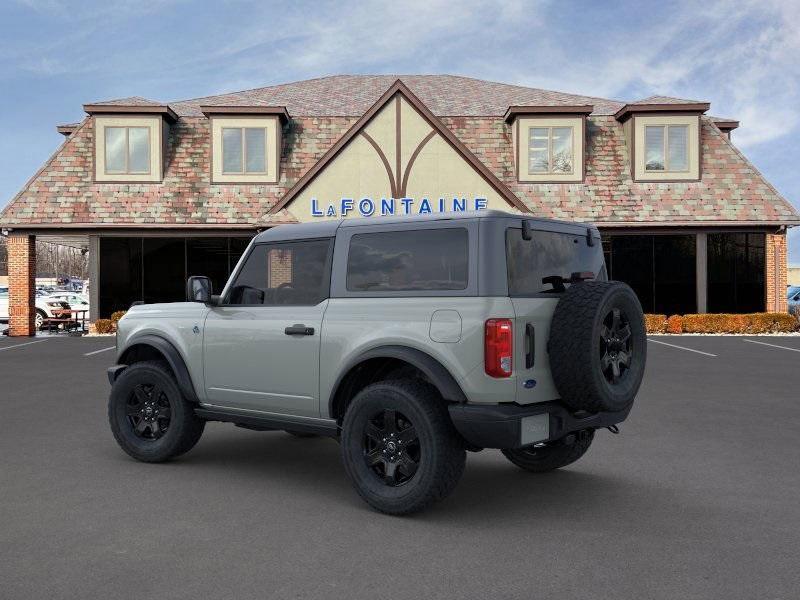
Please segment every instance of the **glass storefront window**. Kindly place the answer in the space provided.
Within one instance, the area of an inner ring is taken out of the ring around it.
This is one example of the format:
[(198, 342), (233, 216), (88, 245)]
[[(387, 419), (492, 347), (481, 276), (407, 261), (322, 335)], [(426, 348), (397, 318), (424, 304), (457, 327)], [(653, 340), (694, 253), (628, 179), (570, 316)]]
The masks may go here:
[(198, 275), (203, 275), (211, 278), (214, 294), (220, 294), (232, 269), (229, 263), (229, 238), (221, 237), (201, 237), (186, 239), (186, 264), (187, 276)]
[(99, 317), (108, 318), (115, 311), (128, 309), (133, 301), (142, 300), (142, 238), (131, 238), (101, 237), (99, 241), (99, 279), (101, 283), (98, 287)]
[(760, 233), (720, 233), (708, 235), (708, 312), (725, 312), (736, 313), (759, 312), (765, 310), (765, 235)]
[(172, 238), (143, 238), (143, 298), (146, 303), (183, 301), (186, 297), (185, 288), (187, 278), (185, 260), (185, 240)]
[(221, 292), (231, 272), (251, 239), (242, 237), (200, 237), (194, 238), (136, 237), (100, 237), (100, 243), (98, 296), (99, 300), (98, 315), (107, 319), (115, 310), (127, 310), (134, 301), (157, 302), (181, 301), (185, 299), (185, 284), (188, 275), (205, 275), (211, 278), (216, 293)]
[(694, 235), (621, 235), (617, 236), (605, 236), (604, 251), (610, 278), (628, 283), (636, 293), (646, 313), (670, 314), (684, 314), (696, 312), (696, 239)]

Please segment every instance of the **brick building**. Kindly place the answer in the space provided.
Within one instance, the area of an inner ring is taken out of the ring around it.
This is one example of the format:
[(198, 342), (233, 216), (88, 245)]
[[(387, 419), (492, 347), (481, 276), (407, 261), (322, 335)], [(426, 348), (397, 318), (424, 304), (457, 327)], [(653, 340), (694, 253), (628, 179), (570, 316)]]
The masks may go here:
[(380, 215), (491, 208), (598, 224), (602, 231), (610, 276), (631, 283), (648, 313), (786, 311), (786, 228), (800, 223), (800, 217), (730, 140), (737, 121), (708, 116), (709, 103), (658, 96), (630, 102), (588, 97), (451, 76), (379, 76), (336, 76), (166, 104), (137, 97), (87, 104), (83, 122), (57, 127), (67, 139), (0, 214), (0, 225), (8, 233), (12, 334), (32, 334), (31, 301), (36, 237), (89, 249), (93, 319), (135, 302), (182, 300), (186, 275), (206, 274), (219, 290), (255, 231), (278, 224), (339, 217), (374, 218)]

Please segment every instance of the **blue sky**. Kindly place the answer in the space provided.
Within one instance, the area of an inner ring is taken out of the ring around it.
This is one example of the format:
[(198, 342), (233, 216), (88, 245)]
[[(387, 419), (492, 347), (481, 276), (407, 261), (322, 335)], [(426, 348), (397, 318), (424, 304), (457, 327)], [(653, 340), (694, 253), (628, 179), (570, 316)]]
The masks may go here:
[[(54, 125), (81, 120), (83, 103), (133, 95), (169, 101), (339, 73), (452, 73), (511, 83), (625, 100), (658, 94), (711, 101), (711, 114), (741, 120), (733, 140), (786, 198), (800, 207), (800, 146), (797, 142), (800, 126), (800, 2), (775, 0), (648, 2), (491, 1), (313, 2), (299, 0), (283, 3), (242, 0), (197, 1), (181, 0), (3, 0), (0, 11), (3, 35), (0, 39), (0, 165), (0, 206), (4, 206), (61, 142)], [(800, 233), (790, 232), (790, 262), (800, 263)]]

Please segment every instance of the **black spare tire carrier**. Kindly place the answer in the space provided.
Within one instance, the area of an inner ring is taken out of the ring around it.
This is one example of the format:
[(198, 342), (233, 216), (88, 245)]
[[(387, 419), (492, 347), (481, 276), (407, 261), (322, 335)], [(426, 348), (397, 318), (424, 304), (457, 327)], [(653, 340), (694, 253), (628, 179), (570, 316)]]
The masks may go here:
[(620, 412), (630, 407), (641, 384), (646, 362), (647, 344), (643, 313), (639, 300), (629, 285), (614, 281), (586, 281), (570, 285), (559, 300), (552, 319), (548, 348), (551, 372), (562, 402), (574, 411), (603, 412)]

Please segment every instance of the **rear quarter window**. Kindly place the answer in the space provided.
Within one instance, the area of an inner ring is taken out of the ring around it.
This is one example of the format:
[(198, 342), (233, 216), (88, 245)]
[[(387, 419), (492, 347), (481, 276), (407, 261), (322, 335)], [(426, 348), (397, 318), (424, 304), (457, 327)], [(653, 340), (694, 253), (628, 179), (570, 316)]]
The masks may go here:
[(351, 238), (347, 261), (346, 290), (358, 292), (378, 292), (456, 290), (465, 290), (468, 282), (468, 231), (461, 228), (441, 228), (437, 229), (356, 234)]
[(569, 234), (557, 232), (533, 230), (531, 240), (523, 240), (522, 230), (510, 228), (506, 232), (506, 253), (509, 296), (526, 296), (544, 293), (553, 293), (553, 286), (542, 282), (543, 278), (555, 275), (567, 278), (574, 272), (590, 271), (603, 280), (605, 272), (601, 244), (598, 240), (593, 246), (588, 246), (585, 235)]

